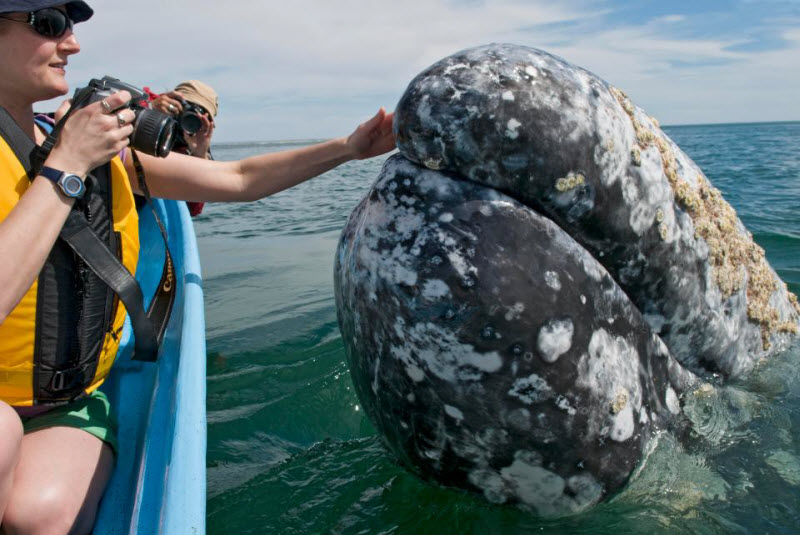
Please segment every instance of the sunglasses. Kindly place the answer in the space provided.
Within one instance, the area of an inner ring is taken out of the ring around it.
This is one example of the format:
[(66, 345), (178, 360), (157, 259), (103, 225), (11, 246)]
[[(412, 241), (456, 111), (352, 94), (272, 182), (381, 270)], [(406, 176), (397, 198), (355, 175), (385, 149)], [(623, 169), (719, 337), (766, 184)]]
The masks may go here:
[(65, 12), (55, 8), (44, 8), (37, 11), (29, 12), (27, 21), (23, 21), (1, 16), (0, 17), (7, 20), (29, 24), (38, 34), (48, 38), (60, 38), (69, 30), (73, 29), (73, 22)]

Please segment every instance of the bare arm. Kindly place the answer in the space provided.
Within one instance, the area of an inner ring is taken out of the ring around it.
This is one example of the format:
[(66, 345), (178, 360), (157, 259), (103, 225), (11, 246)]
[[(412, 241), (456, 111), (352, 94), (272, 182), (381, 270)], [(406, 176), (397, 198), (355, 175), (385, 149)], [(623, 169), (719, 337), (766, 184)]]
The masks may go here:
[[(394, 140), (391, 129), (392, 115), (381, 109), (373, 118), (362, 124), (349, 136), (294, 150), (259, 155), (235, 162), (215, 162), (173, 153), (163, 159), (140, 154), (148, 186), (153, 196), (194, 201), (251, 201), (282, 191), (325, 172), (349, 160), (366, 158), (385, 153), (394, 148)], [(127, 158), (126, 163), (134, 188), (138, 189), (131, 160)]]

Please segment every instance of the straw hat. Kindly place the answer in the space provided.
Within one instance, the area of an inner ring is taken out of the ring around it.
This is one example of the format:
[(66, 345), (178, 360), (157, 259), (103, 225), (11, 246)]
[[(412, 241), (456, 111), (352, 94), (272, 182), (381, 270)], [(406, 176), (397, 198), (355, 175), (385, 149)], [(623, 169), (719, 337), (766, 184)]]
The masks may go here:
[(208, 85), (197, 80), (189, 80), (181, 83), (175, 87), (174, 91), (180, 94), (186, 100), (194, 104), (201, 106), (211, 113), (212, 117), (216, 117), (218, 110), (218, 97), (216, 92)]

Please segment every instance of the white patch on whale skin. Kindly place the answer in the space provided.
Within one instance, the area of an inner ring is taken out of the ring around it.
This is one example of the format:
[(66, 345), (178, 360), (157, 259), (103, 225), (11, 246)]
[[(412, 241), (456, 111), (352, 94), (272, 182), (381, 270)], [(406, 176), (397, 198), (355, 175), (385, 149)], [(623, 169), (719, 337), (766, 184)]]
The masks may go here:
[(504, 317), (506, 321), (510, 321), (515, 320), (520, 318), (522, 313), (524, 312), (525, 308), (524, 304), (520, 302), (513, 304), (513, 306), (508, 308), (507, 312), (505, 313)]
[(451, 222), (453, 219), (453, 214), (448, 212), (441, 214), (439, 218), (438, 218), (440, 222), (447, 223)]
[(655, 215), (651, 207), (644, 203), (636, 203), (631, 209), (629, 219), (629, 223), (631, 228), (638, 236), (642, 236), (652, 225)]
[(571, 417), (577, 414), (576, 409), (570, 404), (568, 399), (564, 395), (559, 395), (556, 399), (556, 406), (562, 410), (566, 411)]
[(432, 375), (449, 382), (479, 381), (485, 373), (494, 373), (501, 369), (503, 361), (498, 352), (477, 353), (473, 345), (461, 343), (453, 333), (429, 322), (418, 323), (408, 328), (402, 318), (397, 318), (394, 327), (395, 332), (403, 343), (399, 346), (390, 346), (390, 354), (405, 364), (407, 372), (412, 379), (425, 376), (422, 370), (423, 365)]
[[(603, 494), (603, 486), (598, 483), (592, 475), (587, 473), (571, 476), (566, 480), (554, 472), (542, 467), (541, 456), (535, 452), (517, 451), (513, 463), (497, 471), (487, 467), (485, 463), (468, 474), (469, 482), (482, 491), (486, 499), (492, 503), (501, 504), (513, 497), (543, 515), (555, 515), (580, 512), (600, 501)], [(569, 495), (565, 493), (565, 489), (569, 489)]]
[(599, 136), (598, 143), (595, 147), (594, 154), (594, 160), (600, 172), (599, 177), (601, 183), (607, 188), (624, 177), (627, 171), (630, 158), (630, 149), (629, 145), (634, 136), (633, 128), (628, 117), (620, 113), (616, 107), (616, 98), (607, 91), (601, 91), (597, 101), (593, 104), (594, 130)]
[(598, 483), (591, 474), (585, 473), (573, 476), (567, 479), (567, 488), (571, 491), (573, 498), (571, 505), (573, 512), (579, 512), (599, 502), (603, 494), (603, 486)]
[(561, 283), (559, 277), (557, 273), (552, 271), (546, 271), (544, 277), (545, 281), (547, 285), (554, 290), (559, 291), (561, 288)]
[(509, 90), (505, 91), (502, 95), (502, 99), (506, 101), (514, 101), (515, 99), (514, 94)]
[(514, 118), (510, 118), (507, 124), (507, 129), (505, 135), (511, 139), (516, 139), (519, 135), (518, 128), (523, 124)]
[(536, 374), (529, 375), (531, 376), (517, 379), (508, 392), (509, 396), (516, 397), (524, 403), (530, 405), (544, 401), (552, 397), (555, 393), (545, 380)]
[(579, 377), (576, 383), (589, 388), (598, 398), (613, 400), (619, 391), (627, 390), (629, 403), (633, 403), (637, 411), (641, 406), (641, 390), (638, 376), (639, 358), (638, 354), (634, 347), (624, 338), (610, 334), (603, 327), (594, 331), (590, 340), (587, 354), (582, 357), (579, 366)]
[(430, 279), (424, 283), (421, 294), (423, 298), (430, 301), (436, 300), (446, 296), (450, 295), (450, 290), (447, 284), (443, 281), (439, 279)]
[(533, 507), (541, 514), (555, 514), (561, 511), (562, 507), (558, 502), (563, 499), (566, 483), (564, 479), (557, 474), (537, 465), (531, 464), (525, 460), (517, 458), (511, 465), (500, 470), (501, 477), (513, 491), (514, 495), (522, 502)]
[[(625, 338), (611, 334), (602, 328), (593, 331), (586, 353), (578, 361), (576, 385), (588, 389), (592, 399), (591, 404), (602, 409), (590, 412), (587, 423), (586, 436), (593, 437), (608, 431), (608, 414), (620, 391), (628, 391), (626, 408), (631, 408), (630, 421), (628, 415), (620, 417), (624, 410), (615, 415), (620, 419), (612, 423), (621, 437), (626, 437), (628, 426), (633, 424), (633, 414), (642, 408), (642, 393), (639, 372), (640, 362), (638, 352)], [(583, 403), (590, 404), (590, 400), (584, 400)]]
[(484, 204), (482, 204), (479, 209), (479, 212), (483, 215), (488, 217), (492, 215), (493, 215), (493, 213), (490, 207)]
[(443, 72), (444, 75), (448, 75), (458, 70), (467, 70), (470, 68), (468, 64), (464, 63), (456, 63), (445, 68)]
[(450, 405), (444, 404), (444, 410), (447, 415), (457, 420), (462, 421), (464, 417), (463, 413), (457, 408)]
[(407, 375), (416, 383), (423, 381), (425, 379), (425, 375), (423, 371), (417, 366), (412, 364), (408, 364), (405, 368)]
[(466, 277), (470, 272), (476, 274), (477, 274), (477, 268), (469, 264), (463, 256), (459, 254), (455, 251), (448, 251), (447, 255), (448, 259), (453, 267), (462, 277)]
[(665, 398), (665, 402), (668, 409), (671, 413), (676, 415), (680, 413), (680, 406), (678, 398), (676, 392), (669, 386), (666, 391)]
[(639, 423), (643, 424), (647, 424), (649, 422), (649, 418), (646, 410), (643, 406), (640, 410), (639, 419)]
[(482, 491), (486, 499), (491, 503), (500, 504), (505, 503), (508, 499), (509, 495), (504, 482), (501, 476), (493, 470), (480, 468), (481, 469), (472, 470), (468, 475), (469, 482)]
[(627, 440), (633, 436), (635, 426), (634, 423), (633, 407), (629, 404), (617, 414), (616, 413), (610, 435), (613, 441), (622, 442)]
[(579, 256), (583, 270), (588, 276), (597, 282), (602, 281), (603, 277), (607, 273), (600, 263), (587, 254), (580, 254)]
[(557, 359), (571, 348), (574, 330), (574, 326), (570, 318), (560, 320), (552, 320), (547, 323), (540, 329), (537, 340), (537, 345), (541, 358), (548, 363), (554, 363)]

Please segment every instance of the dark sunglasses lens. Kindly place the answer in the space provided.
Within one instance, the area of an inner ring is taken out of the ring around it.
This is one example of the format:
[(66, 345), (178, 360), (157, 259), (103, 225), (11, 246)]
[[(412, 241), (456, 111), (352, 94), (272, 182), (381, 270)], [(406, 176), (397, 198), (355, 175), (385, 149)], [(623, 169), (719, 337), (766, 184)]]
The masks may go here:
[(72, 27), (72, 23), (67, 14), (57, 9), (51, 8), (47, 8), (34, 12), (33, 28), (40, 34), (47, 37), (61, 37), (66, 31)]

